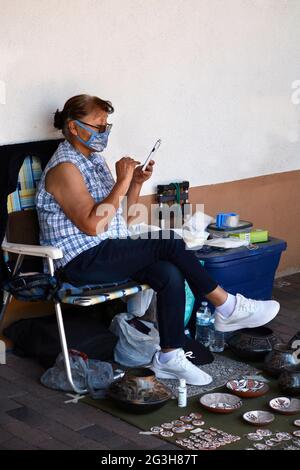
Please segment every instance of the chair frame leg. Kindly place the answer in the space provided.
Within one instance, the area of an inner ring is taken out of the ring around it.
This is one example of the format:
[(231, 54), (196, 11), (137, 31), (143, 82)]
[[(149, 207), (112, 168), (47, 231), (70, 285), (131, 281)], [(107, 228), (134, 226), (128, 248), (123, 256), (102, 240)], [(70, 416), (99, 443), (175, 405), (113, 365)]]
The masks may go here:
[[(4, 290), (3, 293), (3, 303), (0, 314), (0, 323), (1, 323), (5, 315), (5, 313), (10, 302), (12, 298), (12, 294)], [(16, 275), (21, 266), (24, 259), (24, 255), (19, 254), (17, 258), (17, 260), (13, 270), (13, 275)]]
[[(80, 394), (85, 394), (88, 392), (87, 389), (79, 389), (74, 383), (71, 370), (70, 360), (67, 343), (61, 307), (61, 303), (55, 300), (54, 304), (59, 333), (60, 341), (61, 346), (64, 360), (65, 368), (67, 376), (68, 381), (75, 393)], [(47, 258), (50, 273), (53, 277), (54, 273), (54, 267), (52, 258)]]

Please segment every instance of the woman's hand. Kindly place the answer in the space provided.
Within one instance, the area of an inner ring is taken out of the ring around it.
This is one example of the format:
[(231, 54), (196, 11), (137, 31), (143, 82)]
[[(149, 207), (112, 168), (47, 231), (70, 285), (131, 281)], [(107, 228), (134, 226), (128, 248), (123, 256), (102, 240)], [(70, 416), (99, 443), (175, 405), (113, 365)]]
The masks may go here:
[(133, 174), (132, 182), (136, 183), (141, 185), (150, 178), (153, 172), (153, 167), (155, 163), (154, 160), (150, 160), (145, 170), (146, 171), (142, 171), (142, 165), (136, 167)]
[(117, 182), (124, 182), (128, 184), (130, 184), (133, 178), (136, 166), (141, 162), (137, 161), (130, 157), (124, 157), (117, 161), (115, 166), (116, 168), (116, 176)]

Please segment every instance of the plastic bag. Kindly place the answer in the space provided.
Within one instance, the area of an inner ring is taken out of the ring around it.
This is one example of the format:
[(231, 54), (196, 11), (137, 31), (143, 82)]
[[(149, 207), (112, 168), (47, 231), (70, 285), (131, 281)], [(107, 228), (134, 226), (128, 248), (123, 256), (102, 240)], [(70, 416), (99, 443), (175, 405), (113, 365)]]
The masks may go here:
[[(101, 398), (105, 396), (105, 391), (114, 380), (113, 370), (111, 364), (97, 360), (90, 359), (83, 353), (74, 350), (70, 350), (69, 353), (71, 370), (73, 381), (77, 388), (82, 389), (88, 389), (91, 395), (95, 398)], [(43, 385), (49, 388), (68, 392), (73, 390), (67, 379), (63, 355), (61, 352), (57, 358), (54, 366), (46, 371), (42, 376), (40, 380)]]
[(138, 292), (138, 293), (132, 295), (127, 297), (127, 311), (131, 316), (135, 316), (140, 317), (144, 315), (150, 304), (153, 296), (154, 291), (151, 289), (146, 289), (148, 290)]
[(207, 227), (214, 219), (210, 216), (200, 211), (198, 211), (188, 217), (182, 228), (182, 236), (186, 244), (189, 249), (198, 249), (202, 247), (209, 234), (206, 230)]
[(127, 313), (120, 313), (113, 318), (110, 329), (118, 338), (118, 341), (114, 351), (114, 357), (115, 361), (125, 366), (131, 367), (145, 365), (150, 363), (155, 352), (160, 349), (159, 343), (160, 343), (159, 333), (154, 327), (152, 323), (138, 320), (151, 330), (146, 334), (144, 333), (128, 323), (133, 317)]

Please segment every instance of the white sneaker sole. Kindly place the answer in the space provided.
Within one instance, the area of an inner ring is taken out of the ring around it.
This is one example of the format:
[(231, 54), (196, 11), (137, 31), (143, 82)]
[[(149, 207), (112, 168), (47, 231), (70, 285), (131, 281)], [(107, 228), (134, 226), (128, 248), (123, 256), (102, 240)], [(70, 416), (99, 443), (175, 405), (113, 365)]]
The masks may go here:
[(246, 324), (237, 323), (233, 324), (226, 325), (226, 320), (222, 320), (216, 319), (215, 326), (218, 331), (225, 332), (230, 332), (242, 329), (249, 328), (254, 328), (266, 325), (268, 323), (274, 319), (277, 315), (280, 309), (280, 304), (278, 304), (277, 309), (272, 312), (273, 313), (270, 312), (268, 316), (266, 316), (263, 318), (259, 318), (255, 321), (250, 322)]
[(155, 374), (157, 378), (168, 379), (175, 379), (179, 380), (177, 375), (175, 374), (170, 373), (163, 371), (160, 370), (153, 367), (151, 367), (151, 370), (156, 373)]
[[(156, 377), (159, 379), (166, 379), (179, 380), (179, 377), (175, 374), (170, 373), (172, 372), (167, 372), (155, 369), (154, 367), (151, 367), (152, 371), (155, 372)], [(209, 381), (205, 382), (200, 384), (200, 383), (191, 382), (187, 381), (188, 386), (189, 385), (200, 386), (205, 386), (210, 384), (213, 380), (212, 376)]]

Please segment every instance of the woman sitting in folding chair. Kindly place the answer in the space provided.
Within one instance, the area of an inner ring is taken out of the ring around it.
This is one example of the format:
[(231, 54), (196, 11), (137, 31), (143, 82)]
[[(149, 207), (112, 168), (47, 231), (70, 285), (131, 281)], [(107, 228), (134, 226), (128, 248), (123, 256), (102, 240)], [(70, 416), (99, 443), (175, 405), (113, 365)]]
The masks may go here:
[(144, 172), (138, 161), (127, 156), (116, 162), (116, 182), (113, 177), (101, 153), (106, 147), (112, 124), (107, 124), (108, 115), (114, 111), (111, 103), (88, 95), (80, 95), (69, 99), (62, 110), (55, 113), (54, 126), (62, 131), (66, 140), (60, 144), (44, 171), (37, 191), (36, 202), (39, 219), (41, 244), (54, 246), (63, 249), (64, 257), (56, 261), (56, 268), (63, 268), (67, 280), (76, 285), (103, 283), (131, 278), (139, 283), (146, 283), (157, 292), (157, 310), (161, 349), (153, 358), (152, 367), (158, 378), (185, 378), (188, 384), (206, 385), (213, 379), (189, 361), (184, 352), (185, 278), (196, 296), (203, 295), (216, 307), (215, 325), (218, 330), (225, 332), (261, 326), (273, 319), (279, 311), (279, 304), (275, 301), (258, 301), (247, 299), (239, 294), (235, 296), (227, 293), (211, 278), (192, 252), (186, 249), (184, 241), (175, 237), (173, 230), (156, 232), (156, 238), (150, 237), (131, 238), (125, 220), (128, 216), (122, 213), (121, 201), (127, 196), (127, 209), (137, 203), (142, 185), (152, 175), (154, 164), (152, 159)]

